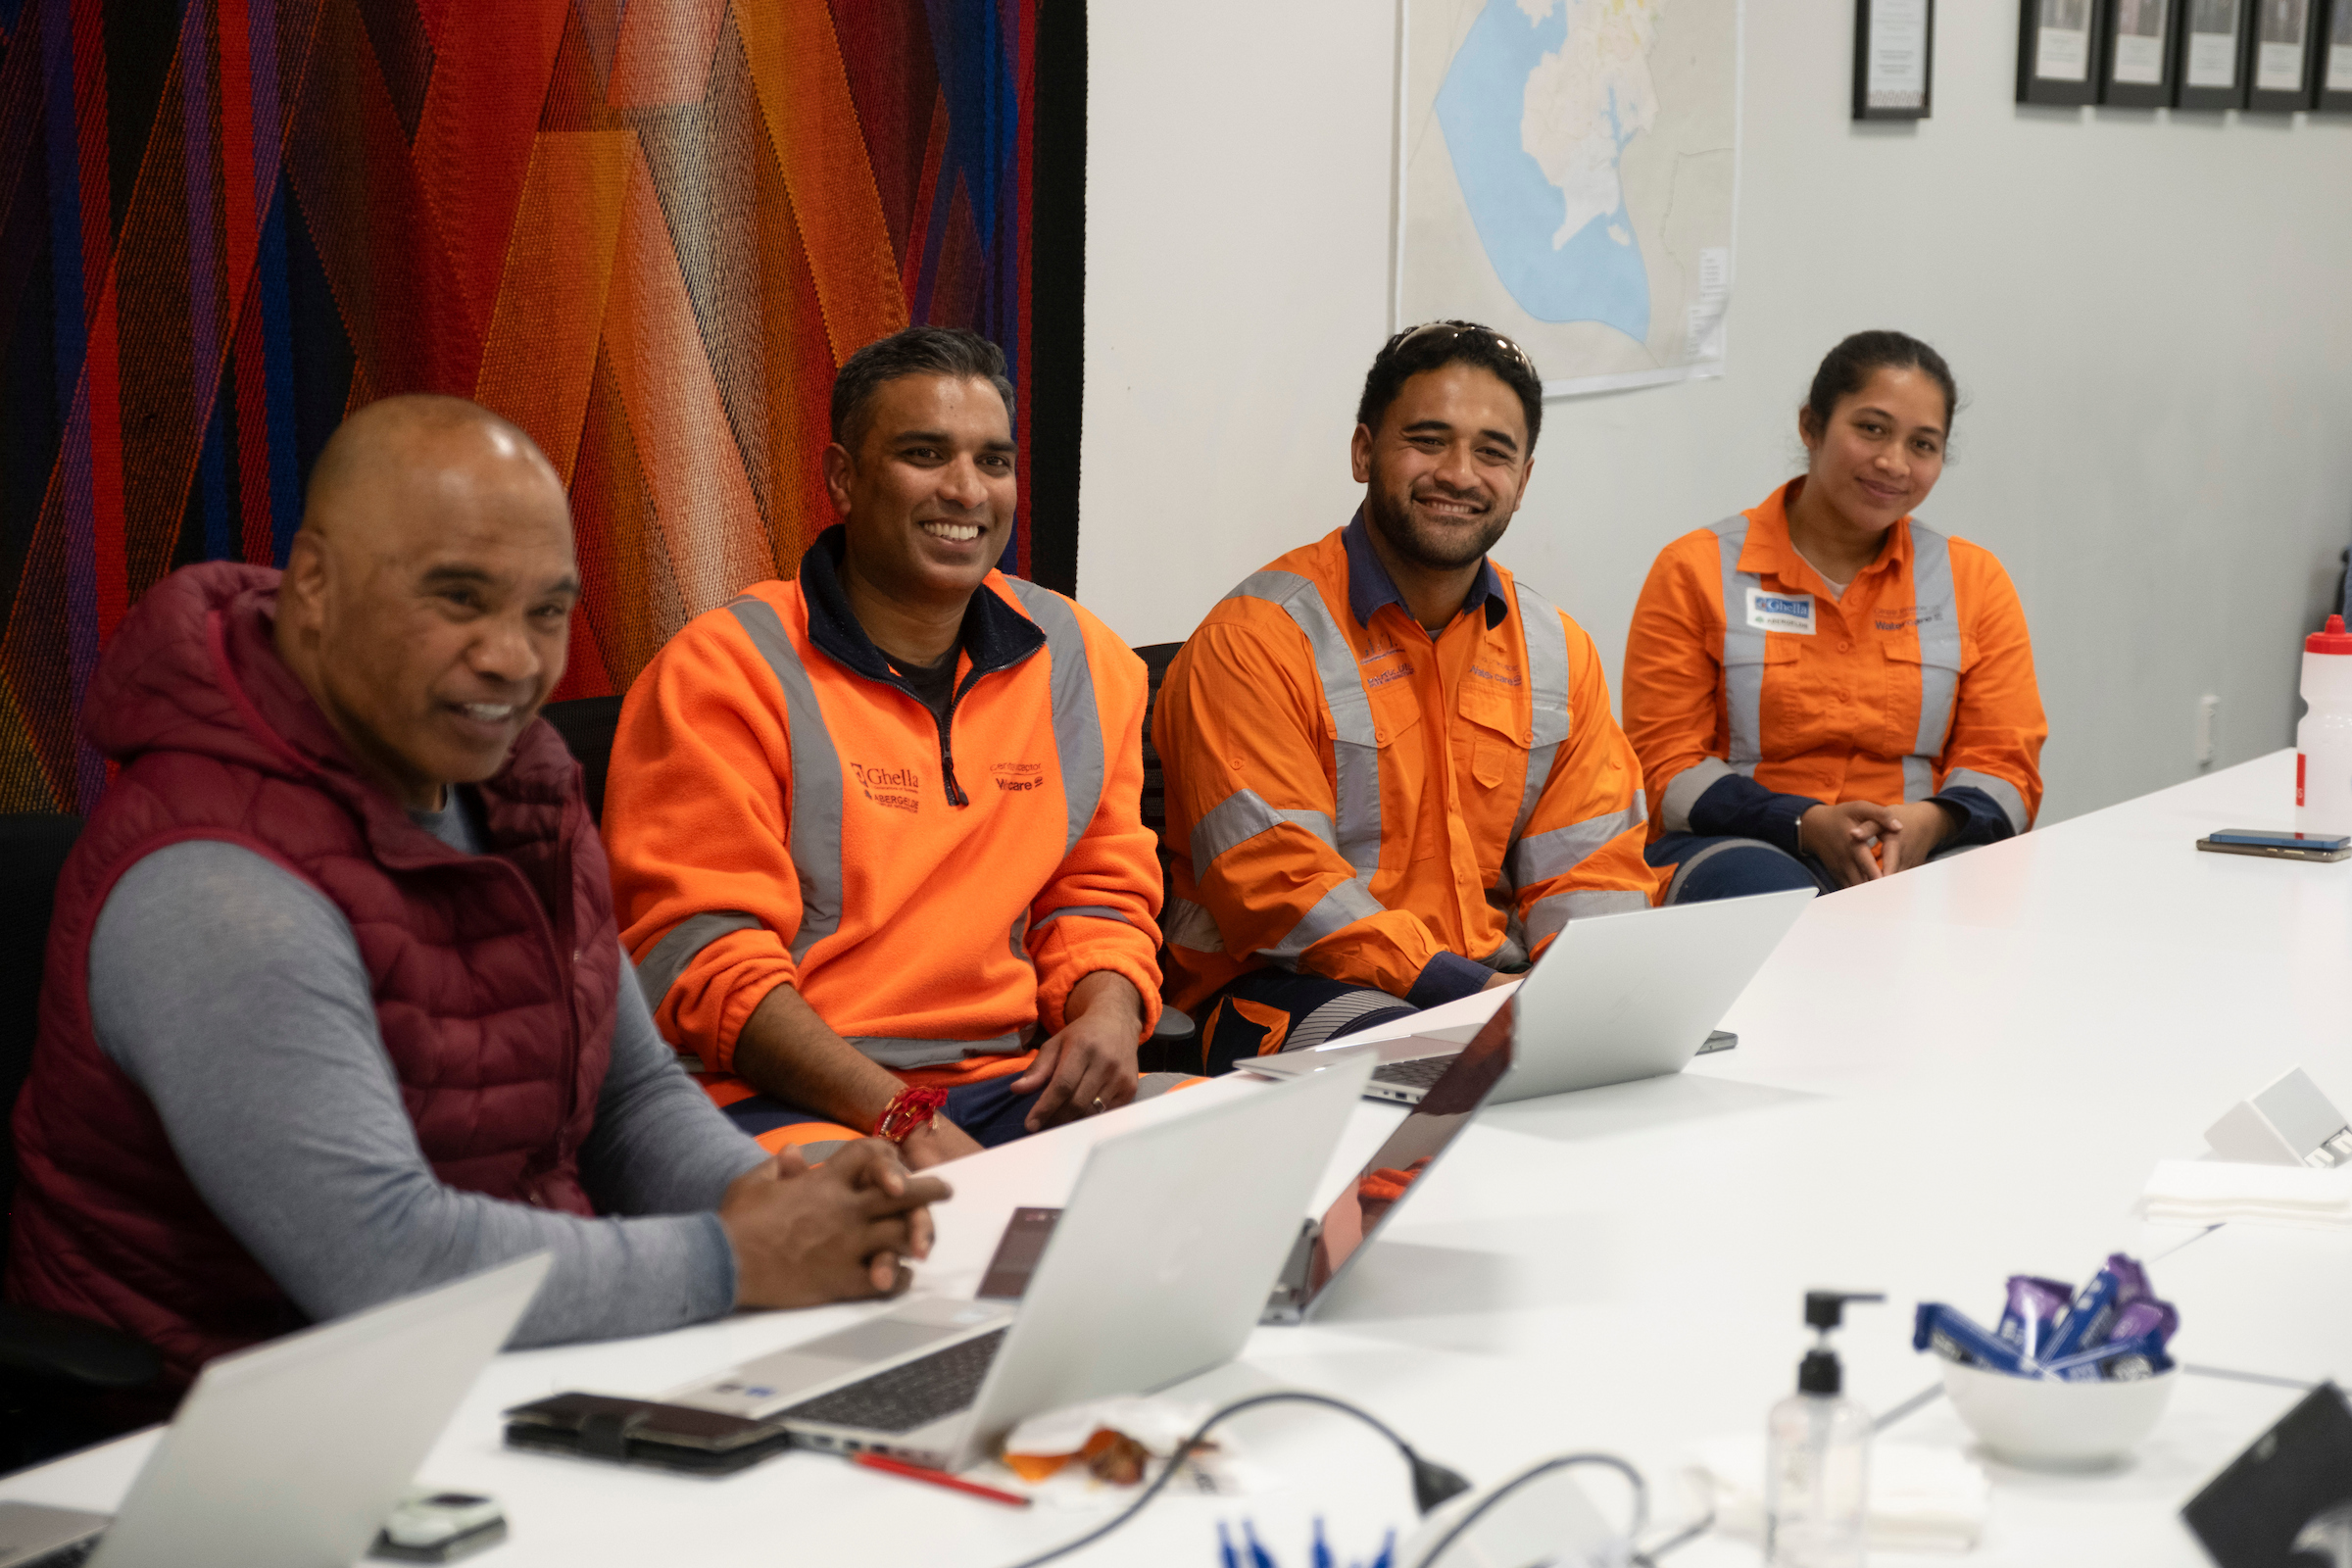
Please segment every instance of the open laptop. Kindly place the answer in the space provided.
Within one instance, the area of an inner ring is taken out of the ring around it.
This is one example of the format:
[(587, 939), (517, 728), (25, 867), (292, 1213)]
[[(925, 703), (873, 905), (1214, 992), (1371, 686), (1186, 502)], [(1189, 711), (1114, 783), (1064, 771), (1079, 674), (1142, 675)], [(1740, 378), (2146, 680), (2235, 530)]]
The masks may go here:
[(1514, 1052), (1516, 1002), (1507, 997), (1360, 1170), (1320, 1217), (1307, 1219), (1268, 1299), (1261, 1322), (1293, 1325), (1308, 1319), (1386, 1223), (1418, 1187), (1509, 1073)]
[[(1371, 1067), (1354, 1061), (1267, 1091), (1220, 1099), (1194, 1111), (1104, 1138), (1091, 1150), (1065, 1208), (1041, 1224), (1026, 1210), (1007, 1235), (1043, 1242), (1016, 1301), (918, 1299), (847, 1330), (775, 1353), (663, 1396), (670, 1402), (781, 1422), (797, 1445), (835, 1451), (877, 1451), (931, 1468), (959, 1470), (987, 1456), (1010, 1428), (1031, 1414), (1083, 1399), (1159, 1389), (1230, 1359), (1250, 1334)], [(989, 1274), (1004, 1275), (1006, 1248)]]
[[(1513, 1068), (1492, 1097), (1499, 1103), (1676, 1073), (1706, 1047), (1712, 1029), (1772, 954), (1815, 893), (1803, 889), (1571, 920), (1515, 992), (1518, 1019)], [(1314, 1073), (1337, 1055), (1363, 1055), (1375, 1063), (1366, 1093), (1374, 1098), (1415, 1104), (1440, 1078), (1483, 1020), (1373, 1043), (1345, 1038), (1319, 1048), (1248, 1059), (1239, 1065), (1250, 1072), (1282, 1079)]]
[(366, 1549), (482, 1369), (511, 1334), (551, 1265), (542, 1251), (431, 1290), (214, 1360), (205, 1366), (131, 1486), (118, 1514), (109, 1516), (11, 1503), (0, 1505), (0, 1568), (307, 1568), (353, 1562)]

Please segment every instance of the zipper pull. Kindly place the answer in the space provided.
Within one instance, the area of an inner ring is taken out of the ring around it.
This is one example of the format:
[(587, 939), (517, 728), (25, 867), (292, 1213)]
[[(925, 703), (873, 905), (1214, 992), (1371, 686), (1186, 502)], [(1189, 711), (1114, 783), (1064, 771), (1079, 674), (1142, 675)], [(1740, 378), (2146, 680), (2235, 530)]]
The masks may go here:
[(959, 808), (968, 807), (970, 803), (968, 796), (961, 790), (956, 778), (952, 758), (943, 751), (943, 772), (946, 794), (951, 805)]

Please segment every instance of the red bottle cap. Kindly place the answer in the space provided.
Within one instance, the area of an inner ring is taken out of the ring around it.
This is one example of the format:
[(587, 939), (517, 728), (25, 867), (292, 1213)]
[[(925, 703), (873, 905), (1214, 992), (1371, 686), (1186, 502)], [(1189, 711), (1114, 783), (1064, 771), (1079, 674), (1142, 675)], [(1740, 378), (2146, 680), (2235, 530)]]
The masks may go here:
[(2344, 617), (2339, 614), (2329, 614), (2324, 630), (2307, 636), (2306, 653), (2352, 656), (2352, 634), (2346, 631)]

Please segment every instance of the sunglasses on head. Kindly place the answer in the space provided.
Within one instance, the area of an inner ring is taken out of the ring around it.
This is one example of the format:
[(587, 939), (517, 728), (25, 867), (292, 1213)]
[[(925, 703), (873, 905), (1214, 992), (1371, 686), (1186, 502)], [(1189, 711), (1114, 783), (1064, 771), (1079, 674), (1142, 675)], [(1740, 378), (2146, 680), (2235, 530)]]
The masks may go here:
[(1391, 353), (1400, 353), (1409, 346), (1425, 340), (1442, 345), (1448, 345), (1465, 337), (1474, 338), (1492, 344), (1535, 380), (1541, 380), (1532, 360), (1513, 340), (1483, 325), (1441, 320), (1425, 323), (1401, 333), (1392, 347)]

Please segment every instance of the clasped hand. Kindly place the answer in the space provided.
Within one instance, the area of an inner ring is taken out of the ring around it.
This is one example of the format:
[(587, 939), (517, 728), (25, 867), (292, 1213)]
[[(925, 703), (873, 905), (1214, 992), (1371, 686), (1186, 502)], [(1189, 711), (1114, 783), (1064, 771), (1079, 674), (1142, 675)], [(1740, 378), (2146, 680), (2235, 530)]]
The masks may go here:
[(1799, 822), (1799, 847), (1827, 866), (1841, 887), (1849, 887), (1924, 863), (1951, 832), (1950, 817), (1933, 800), (1886, 806), (1866, 802), (1816, 805), (1804, 812)]
[(935, 1235), (928, 1205), (953, 1196), (945, 1181), (910, 1175), (890, 1144), (868, 1138), (845, 1146), (812, 1170), (796, 1151), (787, 1150), (732, 1181), (716, 1212), (737, 1258), (737, 1306), (793, 1307), (896, 1295), (912, 1281), (905, 1260), (927, 1257)]

